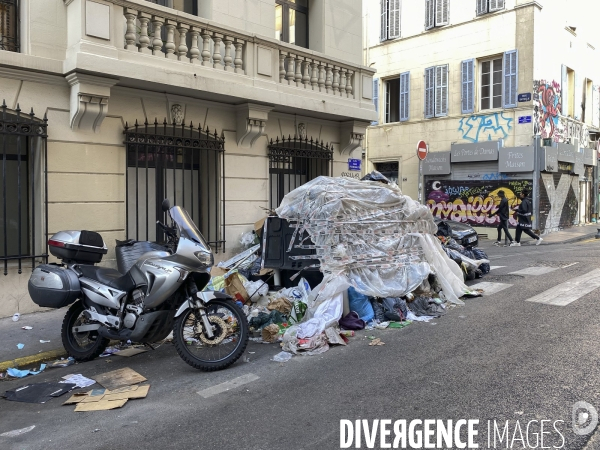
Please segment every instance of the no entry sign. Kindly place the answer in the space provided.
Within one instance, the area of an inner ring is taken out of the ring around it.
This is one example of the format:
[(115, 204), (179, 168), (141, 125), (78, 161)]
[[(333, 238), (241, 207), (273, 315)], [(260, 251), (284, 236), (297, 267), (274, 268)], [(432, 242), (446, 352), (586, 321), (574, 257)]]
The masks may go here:
[(425, 160), (427, 156), (428, 152), (428, 147), (425, 141), (422, 140), (418, 142), (417, 147), (417, 155), (420, 160)]

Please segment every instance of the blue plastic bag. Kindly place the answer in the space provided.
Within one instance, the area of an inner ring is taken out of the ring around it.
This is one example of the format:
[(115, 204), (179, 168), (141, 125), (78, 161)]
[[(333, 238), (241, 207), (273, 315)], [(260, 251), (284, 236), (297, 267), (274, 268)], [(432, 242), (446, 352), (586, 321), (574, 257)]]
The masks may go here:
[(358, 292), (351, 286), (348, 290), (349, 307), (350, 311), (355, 311), (364, 322), (369, 322), (373, 319), (375, 314), (372, 306), (369, 300), (369, 297), (365, 295)]

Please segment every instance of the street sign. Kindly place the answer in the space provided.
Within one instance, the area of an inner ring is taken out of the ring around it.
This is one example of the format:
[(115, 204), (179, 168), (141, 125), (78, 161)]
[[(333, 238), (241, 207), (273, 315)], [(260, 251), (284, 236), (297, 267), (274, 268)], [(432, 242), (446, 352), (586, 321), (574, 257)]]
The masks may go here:
[(531, 123), (532, 121), (532, 116), (519, 116), (518, 121), (519, 124), (524, 124)]
[(531, 93), (520, 93), (522, 94), (518, 94), (518, 102), (526, 102), (531, 101)]
[(361, 169), (361, 160), (359, 159), (348, 159), (348, 169), (351, 171), (360, 171)]
[(417, 154), (418, 158), (422, 161), (426, 159), (428, 152), (428, 147), (426, 143), (426, 142), (422, 140), (418, 142), (417, 147)]

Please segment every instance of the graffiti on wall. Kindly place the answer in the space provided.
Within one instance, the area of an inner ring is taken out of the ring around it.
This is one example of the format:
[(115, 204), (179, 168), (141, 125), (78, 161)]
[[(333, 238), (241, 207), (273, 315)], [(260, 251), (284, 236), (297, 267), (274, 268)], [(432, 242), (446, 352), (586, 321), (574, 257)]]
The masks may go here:
[(503, 139), (507, 138), (512, 127), (513, 118), (506, 117), (504, 111), (486, 115), (472, 115), (466, 118), (460, 118), (458, 130), (460, 135), (460, 138), (474, 143), (485, 141), (489, 141)]
[(555, 81), (549, 82), (545, 80), (534, 80), (533, 102), (534, 108), (534, 134), (539, 135), (543, 138), (551, 138), (557, 143), (562, 125), (559, 120), (562, 108), (560, 101), (561, 97), (561, 89), (560, 84)]
[(534, 134), (541, 136), (541, 138), (550, 138), (554, 142), (564, 142), (571, 138), (576, 138), (583, 146), (587, 146), (589, 137), (589, 131), (587, 126), (566, 116), (562, 116), (563, 106), (561, 103), (561, 84), (555, 81), (535, 80), (533, 88), (534, 124)]
[(500, 201), (498, 191), (503, 190), (510, 206), (511, 214), (509, 224), (515, 227), (517, 223), (515, 213), (521, 201), (517, 196), (522, 190), (532, 190), (532, 180), (493, 181), (467, 181), (439, 180), (426, 182), (426, 203), (435, 218), (450, 220), (467, 223), (473, 226), (488, 226), (493, 227), (498, 225), (500, 218), (496, 215), (488, 218), (488, 213), (497, 212)]
[(542, 173), (540, 180), (540, 201), (539, 210), (540, 224), (543, 231), (555, 231), (572, 226), (578, 222), (579, 192), (579, 176), (572, 176), (568, 173)]

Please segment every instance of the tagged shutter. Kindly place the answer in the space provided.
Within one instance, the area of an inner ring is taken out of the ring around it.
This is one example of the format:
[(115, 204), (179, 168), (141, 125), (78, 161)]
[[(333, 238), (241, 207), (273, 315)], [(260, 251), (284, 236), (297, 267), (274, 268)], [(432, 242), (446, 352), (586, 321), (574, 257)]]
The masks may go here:
[(511, 51), (505, 52), (503, 60), (504, 83), (503, 92), (504, 108), (513, 108), (517, 106), (517, 99), (518, 77), (517, 73), (518, 65), (518, 54), (516, 49)]
[(448, 113), (448, 65), (441, 66), (436, 66), (435, 71), (435, 116), (437, 117), (446, 116)]
[(570, 112), (569, 110), (569, 106), (568, 71), (566, 65), (562, 65), (561, 70), (561, 111), (562, 115), (568, 116)]
[(435, 22), (435, 26), (440, 26), (449, 24), (449, 0), (436, 0)]
[(592, 125), (596, 127), (600, 127), (600, 86), (596, 85), (597, 86), (593, 86), (592, 97)]
[(400, 73), (400, 122), (409, 120), (409, 106), (410, 98), (409, 100), (410, 92), (410, 72)]
[(575, 71), (575, 99), (574, 97), (575, 105), (574, 118), (580, 121), (582, 118), (583, 86), (582, 87), (580, 73)]
[(435, 0), (425, 0), (426, 11), (425, 22), (425, 29), (427, 30), (433, 28), (435, 25)]
[(425, 113), (425, 118), (429, 118), (434, 117), (435, 109), (435, 67), (425, 68), (425, 103), (424, 107)]
[(378, 124), (379, 116), (379, 92), (378, 79), (374, 77), (373, 82), (373, 101), (377, 115), (377, 120), (371, 122), (371, 125), (376, 125)]
[(505, 0), (489, 0), (489, 11), (491, 12), (498, 11), (504, 9), (505, 5)]
[(461, 62), (461, 88), (462, 86), (461, 95), (461, 112), (464, 114), (474, 112), (474, 59), (466, 60)]
[(388, 17), (387, 10), (388, 0), (380, 0), (381, 16), (381, 24), (380, 37), (380, 41), (384, 41), (387, 40), (388, 36)]
[(487, 13), (488, 11), (488, 0), (477, 0), (477, 9), (476, 13), (477, 15), (481, 15)]
[(388, 12), (389, 18), (389, 26), (388, 38), (390, 39), (399, 38), (401, 33), (400, 26), (400, 0), (389, 0), (389, 8)]

